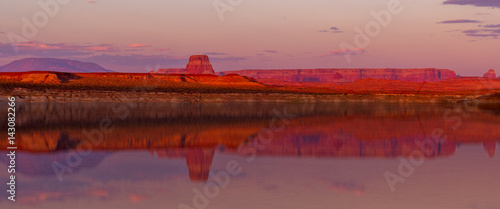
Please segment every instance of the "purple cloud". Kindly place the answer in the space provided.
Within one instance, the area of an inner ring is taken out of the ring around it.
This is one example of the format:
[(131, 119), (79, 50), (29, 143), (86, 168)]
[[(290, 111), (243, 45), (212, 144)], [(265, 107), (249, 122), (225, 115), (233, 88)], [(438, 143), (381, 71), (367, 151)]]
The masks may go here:
[(163, 55), (141, 55), (137, 54), (125, 55), (117, 55), (101, 54), (99, 55), (95, 55), (82, 59), (90, 62), (95, 62), (101, 64), (108, 64), (120, 66), (142, 66), (155, 65), (155, 64), (163, 66), (171, 66), (176, 67), (183, 66), (187, 63), (188, 57), (178, 57)]
[(495, 24), (497, 25), (491, 24), (487, 25), (483, 25), (482, 27), (487, 28), (500, 28), (500, 24)]
[[(210, 58), (211, 61), (217, 61), (215, 62), (220, 61), (242, 61), (247, 59), (244, 57), (228, 56), (224, 57), (220, 57)], [(185, 61), (186, 63), (186, 60)]]
[(207, 55), (218, 56), (227, 55), (227, 53), (213, 52), (206, 52), (208, 53), (204, 53), (202, 54)]
[[(139, 54), (121, 55), (117, 55), (101, 54), (87, 57), (81, 60), (98, 63), (102, 65), (128, 66), (138, 66), (159, 65), (169, 67), (184, 67), (187, 63), (189, 59), (188, 57), (179, 56), (163, 55), (143, 55)], [(226, 57), (218, 57), (210, 58), (211, 61), (239, 61), (247, 59), (243, 57), (236, 57), (228, 56)]]
[[(479, 26), (483, 28), (467, 30), (462, 31), (466, 36), (475, 37), (492, 38), (497, 39), (500, 35), (500, 25), (486, 25), (484, 26)], [(496, 29), (497, 27), (498, 26), (499, 29)]]
[(6, 44), (0, 43), (0, 55), (6, 57), (15, 56), (16, 54), (12, 45), (10, 44)]
[[(115, 52), (119, 51), (118, 48), (111, 44), (81, 44), (59, 43), (54, 44), (35, 41), (31, 41), (25, 42), (16, 43), (13, 45), (0, 43), (0, 52), (3, 56), (7, 56), (26, 55), (38, 57), (40, 56), (45, 57), (64, 57), (73, 56), (90, 55), (97, 52)], [(17, 53), (14, 52), (14, 46), (17, 50)]]
[(343, 31), (342, 31), (337, 27), (333, 26), (326, 30), (321, 30), (318, 32), (324, 32), (339, 33), (343, 33)]
[(463, 19), (458, 19), (454, 20), (449, 20), (438, 22), (438, 24), (450, 24), (467, 23), (479, 23), (481, 22), (477, 20)]
[(500, 1), (496, 0), (447, 0), (442, 3), (445, 4), (465, 5), (470, 5), (478, 7), (493, 7), (500, 8)]
[(353, 49), (341, 49), (328, 51), (328, 52), (329, 53), (316, 56), (317, 57), (335, 56), (343, 56), (346, 54), (355, 55), (359, 55), (365, 53), (365, 49), (363, 48), (355, 48)]
[(131, 43), (133, 44), (129, 44), (128, 47), (131, 48), (145, 48), (152, 47), (151, 45), (136, 43)]
[(263, 50), (263, 52), (270, 53), (278, 53), (278, 51), (272, 50)]

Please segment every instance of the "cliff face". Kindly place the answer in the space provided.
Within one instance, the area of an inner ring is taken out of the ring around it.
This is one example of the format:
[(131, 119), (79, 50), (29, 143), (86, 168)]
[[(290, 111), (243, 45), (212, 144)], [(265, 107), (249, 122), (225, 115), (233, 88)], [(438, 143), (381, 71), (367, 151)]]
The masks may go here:
[(418, 82), (433, 81), (439, 81), (457, 77), (456, 76), (455, 72), (450, 70), (444, 69), (427, 68), (423, 69), (301, 69), (279, 70), (250, 70), (228, 71), (222, 73), (228, 74), (232, 73), (250, 77), (260, 80), (281, 80), (289, 82), (318, 82), (341, 83), (345, 83), (352, 82), (359, 79), (371, 78), (376, 79), (383, 79)]
[(496, 74), (494, 70), (492, 69), (491, 68), (488, 72), (483, 75), (484, 78), (496, 78)]
[[(192, 55), (190, 58), (186, 68), (176, 68), (158, 69), (156, 73), (165, 74), (215, 74), (213, 68), (210, 63), (209, 59), (207, 55)], [(151, 72), (154, 73), (154, 71)]]
[(187, 65), (184, 71), (185, 74), (215, 74), (215, 73), (209, 61), (209, 59), (207, 55), (195, 55), (191, 56)]
[[(388, 69), (294, 69), (264, 70), (260, 69), (254, 70), (220, 71), (218, 75), (238, 74), (238, 75), (250, 77), (267, 84), (280, 85), (284, 82), (305, 82), (338, 84), (354, 82), (359, 79), (364, 79), (368, 78), (420, 82), (429, 82), (445, 80), (451, 78), (456, 78), (456, 72), (446, 69), (425, 68), (421, 69)], [(185, 69), (179, 68), (159, 69), (156, 73), (173, 74), (215, 74), (207, 55), (192, 55)]]
[[(165, 69), (158, 69), (156, 73), (171, 74), (181, 74), (183, 73), (185, 69), (183, 68), (169, 68)], [(154, 71), (150, 72), (153, 73), (154, 73)]]

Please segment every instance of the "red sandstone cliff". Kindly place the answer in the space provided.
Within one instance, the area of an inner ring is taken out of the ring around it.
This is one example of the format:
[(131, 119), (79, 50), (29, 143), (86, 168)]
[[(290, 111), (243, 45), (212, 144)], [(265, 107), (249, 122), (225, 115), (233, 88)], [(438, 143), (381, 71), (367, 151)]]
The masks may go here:
[(488, 72), (483, 75), (484, 78), (496, 78), (496, 74), (494, 70), (492, 69), (491, 68)]
[(194, 55), (189, 58), (189, 61), (184, 71), (185, 74), (215, 74), (211, 64), (207, 55)]
[[(184, 68), (168, 68), (166, 69), (158, 69), (156, 73), (171, 74), (182, 74), (184, 72)], [(154, 73), (154, 71), (150, 72), (153, 73)]]
[(192, 55), (189, 59), (189, 61), (186, 67), (187, 68), (174, 68), (160, 69), (155, 73), (172, 74), (215, 74), (215, 73), (207, 55)]
[(250, 70), (228, 71), (222, 72), (226, 74), (237, 74), (254, 78), (262, 82), (266, 82), (271, 85), (275, 79), (289, 82), (317, 82), (340, 83), (345, 83), (352, 82), (359, 79), (371, 78), (376, 79), (384, 79), (405, 81), (422, 82), (440, 81), (456, 77), (455, 71), (444, 69), (426, 68), (424, 69), (299, 69), (277, 70)]

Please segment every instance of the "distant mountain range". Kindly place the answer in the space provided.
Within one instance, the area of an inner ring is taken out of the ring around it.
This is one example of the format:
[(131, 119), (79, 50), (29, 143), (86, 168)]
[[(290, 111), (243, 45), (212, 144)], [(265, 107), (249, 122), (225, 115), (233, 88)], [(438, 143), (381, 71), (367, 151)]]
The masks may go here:
[(65, 59), (47, 58), (26, 58), (24, 59), (17, 60), (5, 65), (0, 67), (0, 72), (16, 72), (39, 71), (51, 71), (62, 72), (79, 73), (102, 72), (114, 72), (104, 68), (97, 64), (89, 62), (82, 62), (74, 60)]

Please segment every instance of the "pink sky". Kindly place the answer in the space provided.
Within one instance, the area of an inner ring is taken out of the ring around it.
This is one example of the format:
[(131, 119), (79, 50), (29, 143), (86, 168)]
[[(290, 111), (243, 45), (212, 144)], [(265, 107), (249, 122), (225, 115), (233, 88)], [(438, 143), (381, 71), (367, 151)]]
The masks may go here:
[[(431, 67), (452, 69), (461, 75), (481, 75), (489, 69), (500, 69), (500, 40), (500, 2), (492, 0), (355, 0), (315, 0), (309, 1), (287, 0), (246, 0), (236, 1), (218, 0), (196, 1), (165, 1), (97, 0), (93, 1), (75, 0), (67, 2), (63, 0), (41, 0), (37, 1), (10, 1), (0, 8), (0, 66), (24, 57), (53, 57), (95, 62), (108, 69), (123, 72), (144, 72), (157, 66), (161, 68), (184, 67), (189, 56), (195, 54), (208, 54), (216, 71), (246, 69), (291, 68), (410, 68)], [(391, 19), (382, 27), (371, 13), (382, 13), (389, 10), (391, 2), (400, 4), (396, 8), (398, 12), (389, 13)], [(371, 32), (364, 29), (368, 25), (373, 30), (368, 42), (356, 45), (355, 39)], [(342, 49), (347, 44), (356, 49), (347, 60)], [(10, 44), (12, 37), (22, 37), (15, 40), (17, 47), (15, 52)], [(36, 29), (27, 33), (26, 26), (31, 24)], [(44, 10), (43, 2), (55, 3)]]

